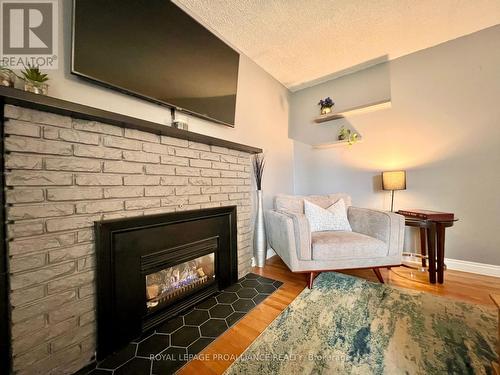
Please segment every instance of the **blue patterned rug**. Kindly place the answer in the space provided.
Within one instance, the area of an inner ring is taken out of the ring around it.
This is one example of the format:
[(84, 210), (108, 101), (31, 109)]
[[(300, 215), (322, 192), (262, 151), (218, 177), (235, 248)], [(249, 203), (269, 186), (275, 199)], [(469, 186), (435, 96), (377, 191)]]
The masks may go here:
[(317, 277), (313, 290), (305, 289), (227, 370), (226, 374), (398, 374), (492, 374), (491, 361), (496, 357), (495, 352), (497, 329), (496, 315), (493, 309), (434, 296), (430, 294), (396, 288), (337, 273), (324, 273)]

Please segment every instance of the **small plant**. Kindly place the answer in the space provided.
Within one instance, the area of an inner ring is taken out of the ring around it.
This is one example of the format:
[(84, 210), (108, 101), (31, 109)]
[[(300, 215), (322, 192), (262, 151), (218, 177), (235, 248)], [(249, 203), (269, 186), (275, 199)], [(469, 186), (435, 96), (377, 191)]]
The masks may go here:
[(261, 190), (262, 188), (262, 179), (264, 171), (265, 164), (265, 160), (263, 154), (256, 154), (253, 159), (252, 164), (253, 164), (253, 168), (257, 190)]
[(2, 72), (6, 71), (4, 72), (11, 72), (12, 74), (12, 70), (9, 68), (5, 66), (0, 64), (0, 71)]
[(359, 139), (359, 134), (348, 129), (344, 127), (342, 127), (339, 131), (338, 135), (338, 139), (341, 141), (347, 140), (348, 144), (351, 145), (355, 144)]
[(345, 128), (346, 127), (342, 127), (339, 131), (338, 138), (340, 140), (344, 140), (348, 139), (350, 134), (350, 130)]
[(319, 104), (321, 108), (329, 108), (333, 107), (335, 103), (333, 101), (330, 97), (326, 97), (328, 98), (322, 99), (318, 102), (318, 106)]
[(358, 133), (354, 132), (350, 135), (348, 142), (348, 144), (352, 146), (354, 144), (358, 141), (359, 135)]
[(28, 67), (24, 66), (24, 70), (21, 73), (25, 82), (24, 85), (24, 90), (30, 92), (37, 94), (48, 95), (48, 84), (45, 82), (49, 80), (47, 74), (43, 74), (40, 70), (38, 66), (35, 66), (28, 64)]
[(16, 75), (15, 74), (11, 69), (3, 65), (0, 65), (0, 84), (1, 86), (12, 87), (14, 86), (15, 80)]
[(20, 72), (23, 76), (25, 80), (38, 83), (43, 83), (49, 80), (47, 74), (42, 74), (38, 66), (33, 66), (29, 64), (28, 63), (28, 67), (24, 66), (24, 70)]
[(326, 97), (328, 98), (322, 99), (318, 102), (318, 104), (320, 107), (320, 114), (323, 115), (330, 113), (332, 111), (332, 107), (333, 107), (335, 103), (333, 101), (330, 97)]

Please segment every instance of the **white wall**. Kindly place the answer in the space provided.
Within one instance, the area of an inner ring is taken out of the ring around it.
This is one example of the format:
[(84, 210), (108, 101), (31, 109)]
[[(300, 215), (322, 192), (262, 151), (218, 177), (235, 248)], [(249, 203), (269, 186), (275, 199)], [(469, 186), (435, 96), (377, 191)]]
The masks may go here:
[[(189, 123), (189, 130), (228, 140), (262, 148), (267, 156), (267, 165), (263, 187), (266, 194), (266, 205), (270, 206), (272, 196), (279, 192), (293, 192), (293, 143), (288, 138), (288, 119), (289, 91), (282, 85), (245, 56), (241, 55), (240, 62), (235, 125), (235, 129), (187, 115), (182, 115)], [(166, 124), (170, 123), (170, 112), (168, 108), (157, 105), (92, 84), (70, 74), (71, 36), (71, 0), (61, 0), (60, 5), (59, 50), (59, 70), (49, 71), (50, 81), (50, 96), (155, 122)]]
[[(446, 257), (457, 259), (500, 265), (500, 72), (500, 26), (496, 26), (386, 63), (393, 108), (349, 118), (345, 123), (357, 129), (363, 135), (363, 141), (351, 147), (345, 146), (324, 150), (313, 150), (306, 142), (319, 142), (333, 139), (341, 122), (318, 126), (304, 123), (303, 112), (317, 111), (316, 101), (327, 95), (338, 101), (347, 101), (353, 95), (364, 95), (368, 92), (380, 92), (385, 83), (379, 69), (372, 70), (373, 77), (366, 76), (367, 72), (354, 73), (349, 79), (349, 91), (345, 90), (342, 78), (292, 94), (290, 125), (290, 134), (300, 135), (294, 146), (296, 193), (304, 194), (343, 191), (351, 193), (355, 205), (390, 209), (390, 193), (380, 191), (376, 180), (382, 170), (404, 169), (408, 171), (407, 191), (396, 192), (396, 208), (422, 208), (455, 212), (460, 221), (447, 231)], [(302, 127), (306, 127), (311, 134), (304, 136)]]

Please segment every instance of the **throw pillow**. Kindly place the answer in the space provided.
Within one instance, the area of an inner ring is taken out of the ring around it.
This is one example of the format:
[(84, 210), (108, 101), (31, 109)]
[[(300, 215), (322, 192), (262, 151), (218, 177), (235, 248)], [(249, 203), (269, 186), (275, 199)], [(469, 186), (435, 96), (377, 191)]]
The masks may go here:
[(344, 200), (341, 199), (325, 209), (306, 200), (304, 200), (304, 209), (305, 215), (309, 222), (311, 230), (311, 232), (326, 231), (352, 231), (351, 227), (348, 220), (346, 206)]

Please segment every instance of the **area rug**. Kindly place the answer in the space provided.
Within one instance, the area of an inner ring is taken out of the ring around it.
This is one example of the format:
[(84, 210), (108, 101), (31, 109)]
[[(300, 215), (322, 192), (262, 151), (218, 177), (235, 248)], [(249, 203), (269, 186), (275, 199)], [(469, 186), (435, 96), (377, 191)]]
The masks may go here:
[(435, 374), (491, 374), (491, 362), (495, 357), (497, 326), (496, 316), (493, 309), (469, 304), (431, 295), (374, 283), (354, 277), (336, 273), (323, 273), (316, 279), (313, 290), (305, 289), (227, 370), (226, 374)]

